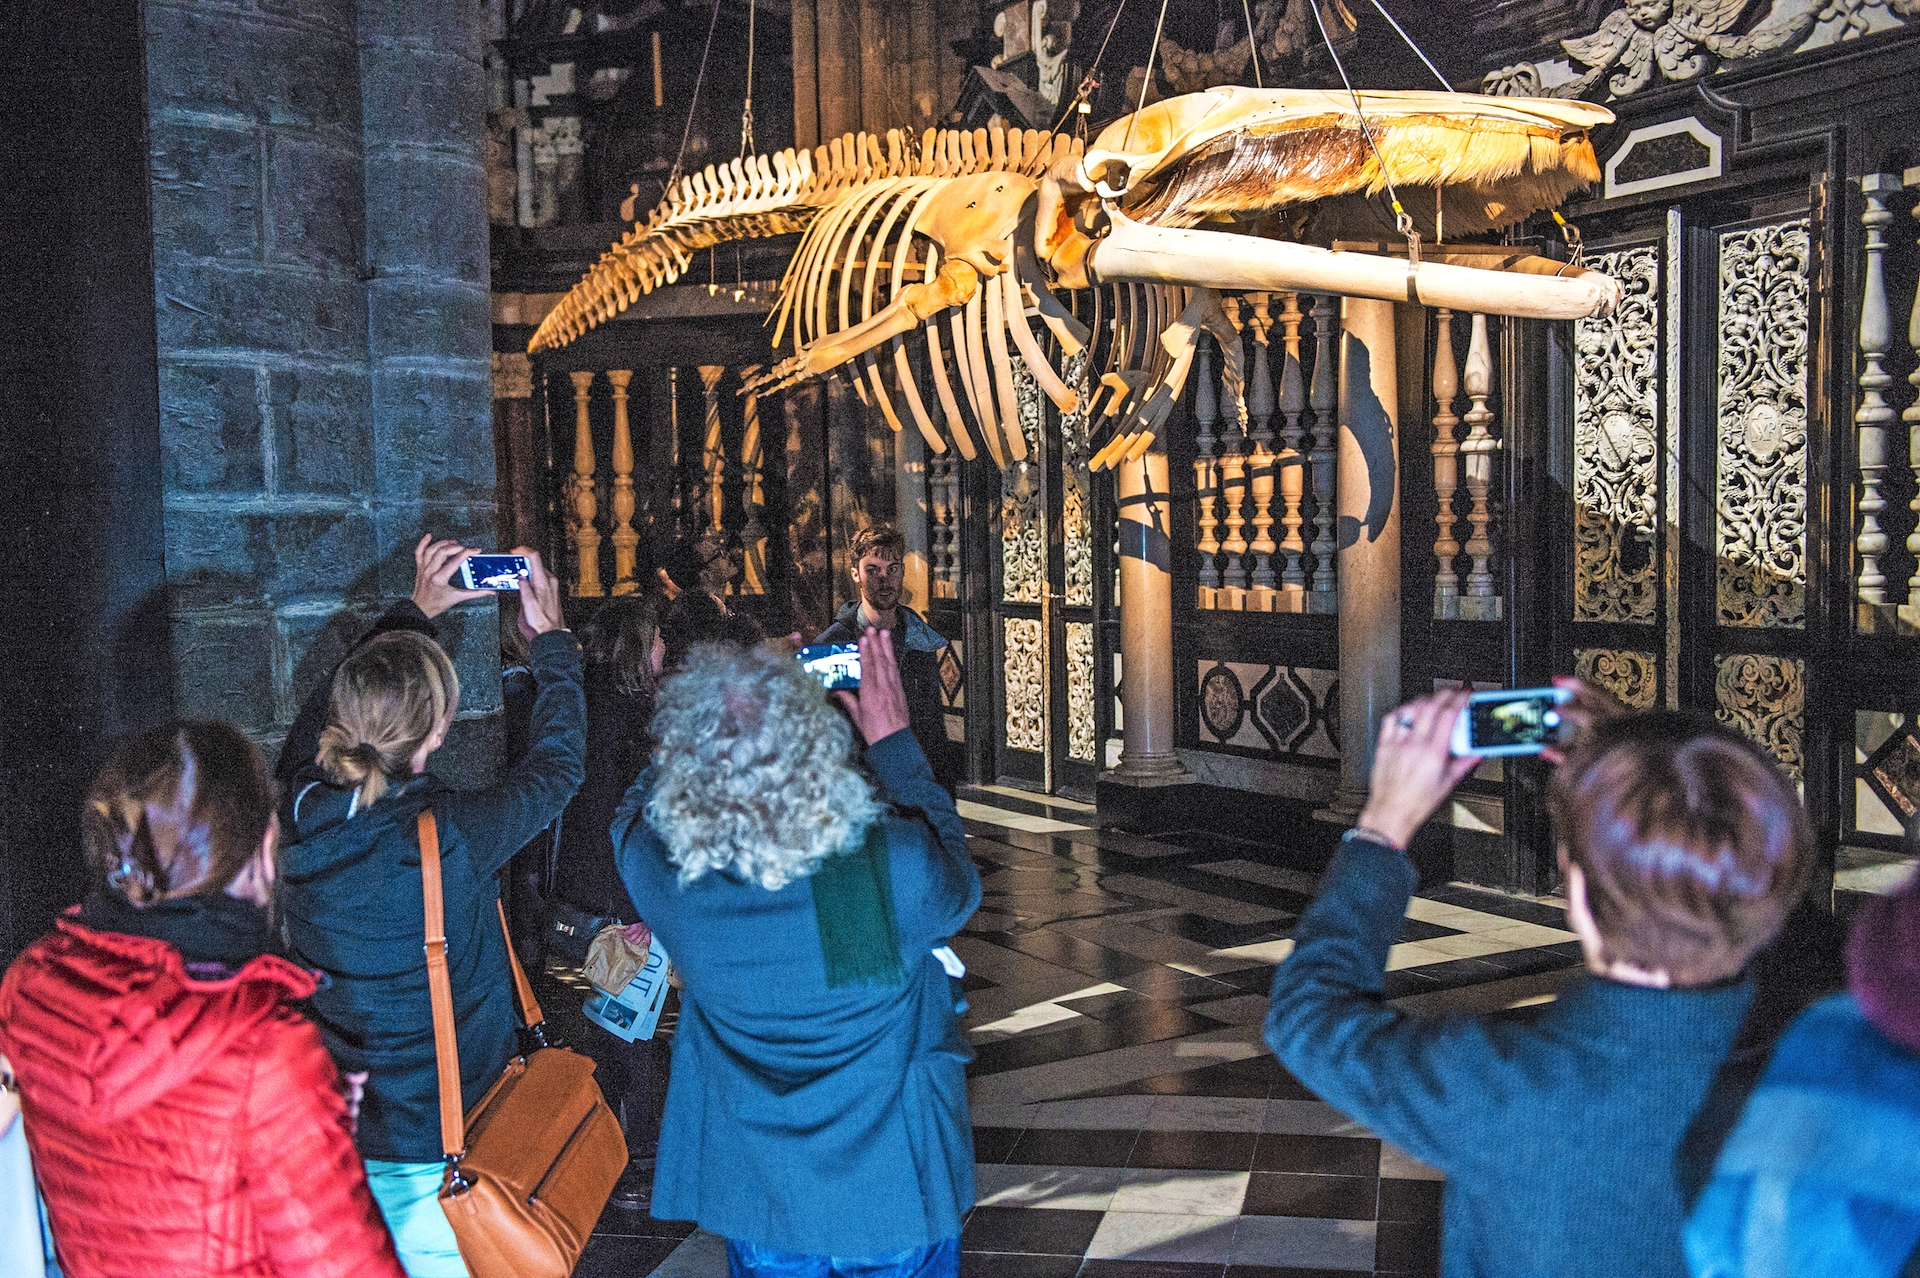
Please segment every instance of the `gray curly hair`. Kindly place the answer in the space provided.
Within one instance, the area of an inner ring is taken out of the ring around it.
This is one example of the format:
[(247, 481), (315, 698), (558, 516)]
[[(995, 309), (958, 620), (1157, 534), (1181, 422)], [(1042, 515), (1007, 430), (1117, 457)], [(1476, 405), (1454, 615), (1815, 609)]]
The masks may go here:
[(678, 671), (661, 685), (654, 722), (656, 783), (645, 810), (647, 822), (662, 838), (683, 887), (712, 870), (730, 870), (772, 892), (813, 873), (827, 856), (847, 848), (882, 811), (870, 785), (853, 763), (853, 732), (845, 717), (832, 707), (823, 688), (789, 655), (725, 644), (696, 645)]

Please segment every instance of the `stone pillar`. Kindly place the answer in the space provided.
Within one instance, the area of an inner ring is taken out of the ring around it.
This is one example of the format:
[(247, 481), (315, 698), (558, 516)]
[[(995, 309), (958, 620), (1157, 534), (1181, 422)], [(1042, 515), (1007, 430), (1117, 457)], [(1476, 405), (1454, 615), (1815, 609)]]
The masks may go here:
[[(207, 0), (178, 0), (144, 7), (159, 354), (169, 620), (177, 640), (173, 677), (179, 714), (235, 719), (270, 748), (279, 742), (299, 705), (375, 613), (412, 590), (412, 546), (424, 530), (489, 547), (496, 535), (486, 178), (484, 169), (486, 5), (475, 0), (429, 5), (390, 0), (258, 11)], [(443, 616), (440, 634), (462, 675), (463, 699), (444, 770), (476, 784), (491, 776), (499, 699), (496, 611), (481, 602)]]
[(1141, 787), (1188, 783), (1195, 779), (1182, 766), (1174, 747), (1174, 708), (1169, 520), (1171, 515), (1168, 459), (1161, 440), (1139, 458), (1117, 465), (1122, 673), (1121, 692), (1125, 729), (1122, 755), (1117, 768), (1101, 775), (1101, 781)]
[(1393, 303), (1348, 297), (1342, 301), (1339, 367), (1339, 428), (1337, 464), (1338, 608), (1341, 760), (1340, 781), (1325, 817), (1351, 821), (1364, 805), (1379, 723), (1399, 702), (1401, 600), (1395, 323)]

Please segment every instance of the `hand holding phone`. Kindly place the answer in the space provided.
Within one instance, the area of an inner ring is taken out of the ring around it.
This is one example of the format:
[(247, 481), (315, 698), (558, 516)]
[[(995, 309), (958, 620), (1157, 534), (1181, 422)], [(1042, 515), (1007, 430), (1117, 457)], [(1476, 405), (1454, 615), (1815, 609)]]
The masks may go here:
[(519, 591), (522, 581), (530, 576), (529, 562), (524, 554), (475, 554), (463, 559), (454, 580), (463, 590), (500, 592)]
[(799, 648), (795, 655), (806, 672), (818, 679), (828, 692), (857, 690), (861, 684), (861, 658), (859, 645), (854, 643), (809, 645)]

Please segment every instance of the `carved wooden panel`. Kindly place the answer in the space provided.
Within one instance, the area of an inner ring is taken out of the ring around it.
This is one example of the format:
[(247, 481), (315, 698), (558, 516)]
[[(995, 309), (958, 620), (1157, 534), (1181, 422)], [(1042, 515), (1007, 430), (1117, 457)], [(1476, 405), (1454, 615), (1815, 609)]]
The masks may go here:
[(1029, 460), (1013, 464), (1003, 475), (1001, 512), (1002, 568), (1002, 599), (1007, 602), (1041, 602), (1047, 591), (1045, 512), (1040, 473), (1034, 462), (1040, 438), (1042, 392), (1023, 362), (1015, 357), (1013, 367), (1017, 415), (1028, 445)]
[(1046, 741), (1046, 704), (1048, 679), (1044, 627), (1039, 619), (1003, 617), (1003, 654), (1005, 717), (1004, 738), (1008, 748), (1036, 751), (1044, 750)]
[(1802, 735), (1804, 723), (1805, 691), (1805, 663), (1797, 658), (1758, 654), (1725, 654), (1718, 656), (1715, 686), (1718, 717), (1768, 750), (1788, 774), (1799, 780), (1803, 772)]
[(1067, 692), (1068, 754), (1070, 758), (1091, 763), (1097, 761), (1095, 733), (1094, 642), (1094, 625), (1088, 622), (1066, 622), (1065, 627)]
[(1720, 238), (1716, 571), (1718, 619), (1721, 625), (1796, 628), (1805, 626), (1806, 460), (1808, 317), (1810, 245), (1808, 220), (1802, 218), (1723, 233)]
[(1658, 245), (1640, 245), (1595, 256), (1591, 265), (1621, 281), (1626, 295), (1613, 315), (1575, 323), (1577, 358), (1574, 466), (1574, 621), (1655, 622), (1658, 573), (1659, 389), (1661, 251)]
[(1658, 689), (1658, 657), (1656, 653), (1627, 649), (1580, 648), (1575, 650), (1575, 675), (1583, 681), (1609, 691), (1624, 704), (1635, 709), (1651, 708), (1655, 703)]

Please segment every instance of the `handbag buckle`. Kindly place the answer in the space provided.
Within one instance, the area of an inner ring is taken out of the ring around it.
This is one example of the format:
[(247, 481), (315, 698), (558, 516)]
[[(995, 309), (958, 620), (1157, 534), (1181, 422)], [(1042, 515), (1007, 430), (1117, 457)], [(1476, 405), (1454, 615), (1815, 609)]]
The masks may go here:
[(461, 1174), (460, 1161), (464, 1154), (464, 1150), (458, 1153), (444, 1155), (449, 1174), (448, 1189), (449, 1196), (458, 1197), (471, 1189), (471, 1183)]

